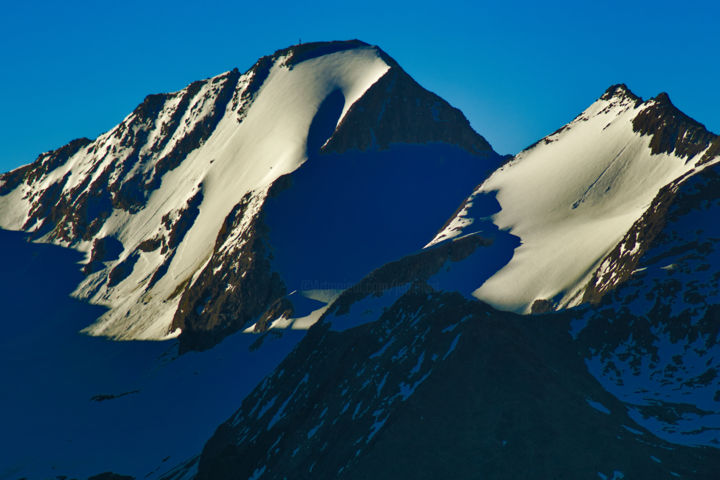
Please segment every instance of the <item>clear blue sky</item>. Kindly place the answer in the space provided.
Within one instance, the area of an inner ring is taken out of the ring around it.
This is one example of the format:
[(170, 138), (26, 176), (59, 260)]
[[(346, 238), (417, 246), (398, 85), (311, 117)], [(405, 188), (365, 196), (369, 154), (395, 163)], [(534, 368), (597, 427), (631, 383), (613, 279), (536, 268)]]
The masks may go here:
[(572, 119), (613, 83), (626, 82), (634, 92), (646, 98), (666, 90), (676, 105), (715, 132), (720, 132), (720, 34), (718, 30), (720, 7), (716, 1), (580, 2), (465, 2), (448, 0), (439, 2), (381, 1), (344, 2), (202, 1), (95, 2), (65, 1), (5, 2), (0, 13), (0, 94), (3, 110), (0, 120), (0, 171), (30, 162), (42, 151), (51, 150), (79, 136), (94, 137), (116, 124), (150, 93), (178, 90), (194, 80), (211, 76), (235, 67), (246, 71), (258, 57), (302, 40), (307, 41), (357, 38), (382, 47), (425, 87), (437, 93), (464, 112), (474, 126), (500, 153), (514, 153)]

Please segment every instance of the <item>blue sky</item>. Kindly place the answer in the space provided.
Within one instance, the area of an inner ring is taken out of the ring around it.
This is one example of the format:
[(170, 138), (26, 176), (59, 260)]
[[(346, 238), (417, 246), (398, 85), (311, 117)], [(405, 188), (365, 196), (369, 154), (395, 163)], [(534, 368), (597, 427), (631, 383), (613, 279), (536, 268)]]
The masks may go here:
[(462, 110), (474, 126), (500, 153), (514, 153), (571, 120), (613, 83), (623, 82), (644, 99), (666, 90), (676, 105), (715, 132), (720, 132), (720, 35), (716, 32), (720, 9), (715, 1), (592, 2), (468, 2), (447, 0), (443, 2), (378, 1), (348, 2), (278, 2), (168, 1), (146, 2), (127, 0), (122, 2), (46, 1), (5, 4), (0, 19), (0, 98), (5, 111), (0, 116), (0, 171), (33, 161), (38, 153), (58, 147), (78, 136), (94, 137), (116, 124), (150, 93), (178, 90), (193, 81), (237, 67), (244, 72), (261, 56), (299, 41), (358, 38), (380, 46), (397, 60), (418, 82)]

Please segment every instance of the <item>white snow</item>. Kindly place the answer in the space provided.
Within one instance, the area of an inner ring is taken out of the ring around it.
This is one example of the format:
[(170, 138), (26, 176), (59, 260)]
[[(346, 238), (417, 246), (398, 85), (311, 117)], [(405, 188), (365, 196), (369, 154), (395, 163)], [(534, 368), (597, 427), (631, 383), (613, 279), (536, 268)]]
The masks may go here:
[[(273, 329), (282, 329), (307, 330), (319, 320), (328, 309), (332, 303), (342, 292), (341, 290), (307, 290), (300, 292), (294, 291), (289, 296), (297, 294), (303, 297), (324, 303), (325, 304), (303, 316), (298, 316), (288, 317), (282, 316), (272, 321), (268, 328)], [(246, 333), (255, 333), (256, 324), (254, 323), (243, 330)]]
[(475, 219), (469, 214), (470, 210), (473, 206), (472, 197), (469, 198), (458, 212), (448, 223), (442, 231), (431, 241), (423, 248), (427, 248), (448, 239), (455, 238), (474, 223)]
[(323, 425), (324, 421), (322, 421), (314, 427), (309, 430), (306, 435), (307, 435), (307, 439), (311, 439), (317, 432), (321, 427)]
[(610, 410), (605, 406), (601, 403), (593, 400), (589, 398), (586, 398), (586, 402), (593, 408), (607, 415), (610, 415)]
[(30, 204), (24, 197), (24, 189), (22, 186), (4, 196), (0, 196), (0, 227), (11, 230), (20, 230), (27, 219), (30, 208)]
[(250, 480), (258, 480), (264, 473), (266, 469), (266, 465), (263, 465), (255, 470), (249, 479)]
[(382, 419), (379, 419), (375, 421), (371, 427), (371, 430), (367, 437), (366, 443), (369, 443), (372, 439), (382, 428), (386, 422), (388, 418), (388, 416), (387, 416)]
[(411, 384), (409, 383), (401, 382), (399, 385), (400, 392), (397, 395), (404, 401), (408, 399), (415, 391), (419, 385), (423, 383), (430, 375), (432, 373), (432, 369), (424, 375), (419, 379)]
[(443, 360), (447, 359), (450, 354), (454, 351), (457, 345), (460, 338), (461, 334), (457, 334), (456, 336), (451, 343), (450, 348), (449, 346), (448, 350), (443, 357)]

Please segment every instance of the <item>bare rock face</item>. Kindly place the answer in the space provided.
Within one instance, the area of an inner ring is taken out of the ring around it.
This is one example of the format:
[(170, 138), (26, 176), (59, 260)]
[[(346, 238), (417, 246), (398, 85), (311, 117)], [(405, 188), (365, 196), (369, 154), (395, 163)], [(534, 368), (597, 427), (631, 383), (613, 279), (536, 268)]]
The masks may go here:
[[(705, 130), (703, 126), (686, 117), (665, 100), (660, 96), (662, 101), (661, 105), (673, 115), (685, 118), (686, 122), (670, 128), (667, 123), (655, 122), (656, 125), (666, 125), (657, 132), (651, 134), (655, 135), (650, 145), (658, 145), (665, 142), (665, 148), (676, 149), (696, 161), (698, 172), (694, 169), (662, 188), (642, 216), (635, 222), (622, 239), (594, 273), (583, 293), (583, 302), (599, 303), (604, 295), (628, 280), (635, 271), (649, 249), (653, 246), (657, 236), (662, 234), (671, 211), (678, 208), (677, 204), (689, 202), (686, 195), (677, 196), (699, 180), (693, 177), (710, 178), (716, 175), (717, 167), (705, 169), (704, 165), (719, 157), (714, 149), (719, 137)], [(674, 146), (667, 144), (668, 138), (674, 136), (685, 140)], [(713, 195), (707, 188), (704, 195), (707, 201), (712, 201)], [(636, 119), (646, 116), (652, 107), (640, 113)], [(698, 160), (695, 157), (704, 150), (705, 154)], [(667, 132), (671, 130), (675, 132), (668, 137)]]
[(534, 301), (531, 307), (531, 314), (542, 314), (550, 312), (554, 310), (554, 307), (551, 301), (546, 299), (539, 299)]
[(698, 163), (699, 166), (710, 161), (720, 156), (720, 136), (716, 136), (706, 152)]
[(652, 135), (650, 146), (653, 154), (676, 152), (678, 156), (691, 158), (705, 150), (718, 137), (705, 129), (703, 125), (684, 114), (673, 105), (667, 93), (663, 92), (650, 100), (651, 105), (639, 113), (633, 121), (633, 130), (644, 135)]
[(604, 295), (629, 279), (635, 270), (640, 260), (665, 225), (667, 212), (674, 200), (679, 181), (674, 184), (664, 187), (655, 198), (648, 209), (639, 220), (635, 223), (622, 240), (606, 258), (590, 280), (583, 293), (583, 302), (598, 304)]
[[(720, 137), (706, 130), (705, 126), (684, 114), (673, 105), (667, 93), (662, 93), (646, 102), (632, 94), (625, 85), (617, 85), (609, 88), (603, 98), (621, 95), (630, 96), (636, 100), (636, 106), (644, 106), (632, 122), (633, 130), (643, 136), (651, 136), (650, 147), (653, 154), (673, 153), (694, 163), (695, 167), (661, 189), (645, 212), (632, 226), (610, 254), (605, 257), (583, 291), (583, 302), (599, 303), (606, 294), (625, 282), (632, 276), (645, 256), (665, 227), (669, 213), (675, 206), (678, 201), (688, 201), (676, 199), (678, 192), (684, 189), (686, 184), (692, 184), (696, 181), (689, 179), (697, 174), (702, 176), (713, 175), (712, 171), (696, 173), (706, 164), (720, 156)], [(699, 153), (703, 153), (702, 157), (698, 158)]]
[[(261, 217), (254, 217), (250, 207), (255, 200), (249, 194), (231, 212), (217, 238), (213, 256), (194, 284), (184, 289), (173, 323), (173, 328), (182, 328), (181, 351), (205, 349), (214, 345), (227, 335), (247, 325), (264, 313), (269, 307), (286, 293), (286, 288), (279, 275), (273, 272), (268, 259), (264, 236), (266, 232)], [(233, 235), (240, 231), (239, 238)]]
[(56, 150), (42, 154), (32, 163), (6, 173), (0, 175), (0, 195), (6, 195), (26, 181), (32, 183), (41, 177), (64, 163), (80, 149), (91, 143), (91, 140), (86, 138), (80, 138), (71, 141), (66, 145)]
[(82, 268), (84, 274), (90, 274), (103, 269), (104, 267), (104, 262), (115, 260), (120, 256), (124, 248), (120, 241), (113, 237), (102, 237), (94, 240), (92, 245), (90, 261)]
[(616, 84), (609, 87), (600, 98), (604, 100), (609, 100), (615, 97), (623, 97), (628, 98), (634, 101), (636, 105), (642, 104), (642, 99), (636, 95), (630, 90), (626, 84)]
[(350, 150), (387, 149), (390, 145), (399, 143), (412, 144), (444, 143), (458, 146), (473, 154), (480, 155), (494, 155), (492, 148), (486, 140), (471, 128), (469, 122), (461, 112), (436, 95), (424, 89), (399, 67), (396, 62), (385, 55), (387, 62), (393, 66), (379, 81), (375, 83), (361, 99), (353, 105), (347, 115), (322, 150), (328, 153), (342, 153)]

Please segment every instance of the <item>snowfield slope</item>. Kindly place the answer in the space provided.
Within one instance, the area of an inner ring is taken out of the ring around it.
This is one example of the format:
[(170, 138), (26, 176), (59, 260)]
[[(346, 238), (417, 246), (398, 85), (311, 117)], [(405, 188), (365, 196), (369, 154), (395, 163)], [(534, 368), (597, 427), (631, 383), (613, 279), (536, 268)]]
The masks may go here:
[[(418, 85), (383, 51), (358, 41), (299, 45), (263, 58), (243, 75), (235, 70), (192, 84), (177, 93), (151, 95), (116, 127), (92, 141), (82, 138), (0, 177), (0, 228), (30, 232), (37, 240), (71, 247), (86, 253), (86, 279), (75, 289), (75, 295), (109, 310), (85, 332), (120, 339), (163, 339), (183, 333), (183, 348), (205, 348), (254, 321), (262, 325), (278, 316), (292, 317), (293, 309), (282, 297), (307, 285), (342, 288), (391, 258), (422, 247), (414, 229), (396, 241), (393, 248), (374, 257), (369, 248), (361, 251), (351, 277), (334, 278), (322, 269), (299, 274), (306, 265), (282, 259), (332, 257), (341, 249), (321, 250), (328, 245), (344, 245), (343, 251), (353, 250), (355, 233), (380, 231), (388, 220), (374, 217), (382, 203), (399, 206), (389, 211), (397, 217), (404, 201), (411, 206), (395, 225), (399, 231), (418, 220), (420, 210), (430, 211), (421, 231), (424, 235), (450, 211), (494, 163), (497, 156), (484, 139), (475, 133), (460, 112)], [(366, 182), (348, 199), (346, 183), (357, 172), (364, 172)], [(438, 195), (434, 207), (426, 189), (446, 192), (453, 187), (453, 195)], [(438, 180), (412, 190), (405, 186), (427, 177)], [(372, 188), (380, 193), (376, 201), (362, 208)], [(346, 205), (342, 210), (317, 211), (323, 205)], [(313, 193), (321, 189), (324, 197), (303, 196), (298, 190)], [(349, 222), (355, 211), (366, 212), (365, 217)], [(303, 250), (291, 250), (301, 238)], [(277, 198), (268, 214), (269, 198)]]
[[(593, 277), (599, 275), (606, 279), (605, 292), (621, 280), (609, 281), (614, 274), (606, 259), (636, 222), (647, 210), (662, 188), (681, 177), (694, 174), (716, 160), (717, 137), (675, 108), (665, 93), (644, 102), (622, 85), (612, 87), (599, 99), (569, 124), (520, 153), (479, 186), (429, 245), (479, 230), (489, 217), (497, 227), (519, 237), (521, 243), (508, 263), (485, 282), (477, 281), (473, 296), (501, 309), (524, 313), (536, 310), (574, 306), (597, 297), (585, 293)], [(495, 197), (499, 205), (498, 211), (487, 211), (488, 197)]]

